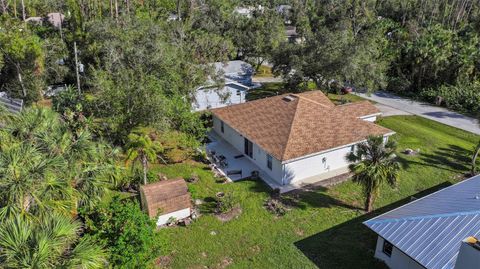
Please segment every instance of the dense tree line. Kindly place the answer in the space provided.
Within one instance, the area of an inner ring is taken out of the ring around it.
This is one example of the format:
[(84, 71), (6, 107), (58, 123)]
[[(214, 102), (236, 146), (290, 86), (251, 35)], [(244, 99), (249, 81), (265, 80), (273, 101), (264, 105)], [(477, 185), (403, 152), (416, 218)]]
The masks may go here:
[(275, 52), (274, 63), (274, 71), (283, 76), (292, 89), (302, 90), (310, 80), (315, 82), (318, 87), (328, 90), (332, 80), (369, 90), (387, 89), (401, 94), (438, 102), (451, 108), (466, 112), (478, 113), (480, 109), (479, 105), (470, 105), (480, 98), (480, 94), (477, 87), (480, 64), (479, 45), (479, 2), (466, 0), (460, 1), (443, 0), (439, 1), (367, 1), (345, 0), (301, 1), (291, 6), (296, 10), (292, 14), (302, 14), (295, 21), (307, 40), (302, 44), (286, 46)]

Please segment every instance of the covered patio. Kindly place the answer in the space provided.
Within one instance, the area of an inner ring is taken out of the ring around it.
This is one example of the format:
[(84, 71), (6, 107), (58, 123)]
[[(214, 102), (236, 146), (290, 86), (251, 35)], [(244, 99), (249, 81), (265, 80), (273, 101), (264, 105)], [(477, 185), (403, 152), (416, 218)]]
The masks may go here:
[(207, 157), (212, 164), (219, 173), (224, 176), (230, 181), (238, 181), (252, 176), (252, 172), (258, 172), (259, 177), (270, 187), (273, 189), (281, 189), (282, 186), (274, 181), (271, 177), (264, 172), (246, 156), (231, 145), (213, 131), (212, 131), (207, 135), (210, 141), (206, 146)]

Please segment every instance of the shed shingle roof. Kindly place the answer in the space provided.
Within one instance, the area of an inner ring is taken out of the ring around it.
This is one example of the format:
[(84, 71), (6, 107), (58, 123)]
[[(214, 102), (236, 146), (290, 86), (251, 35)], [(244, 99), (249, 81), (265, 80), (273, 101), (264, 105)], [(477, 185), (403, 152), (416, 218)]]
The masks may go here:
[(406, 254), (428, 269), (453, 269), (456, 261), (462, 240), (470, 236), (480, 237), (480, 175), (446, 188), (367, 221), (364, 224)]
[(191, 207), (191, 200), (187, 185), (183, 179), (177, 179), (173, 180), (166, 180), (150, 184), (140, 186), (140, 190), (142, 206), (150, 217), (154, 217), (161, 213), (162, 215)]
[[(370, 102), (361, 102), (348, 105), (336, 106), (320, 91), (310, 91), (304, 93), (275, 96), (245, 103), (221, 108), (213, 109), (212, 113), (221, 120), (258, 145), (281, 162), (320, 152), (341, 146), (365, 140), (368, 135), (387, 135), (393, 131), (358, 118), (380, 112)], [(287, 95), (291, 100), (286, 102)]]

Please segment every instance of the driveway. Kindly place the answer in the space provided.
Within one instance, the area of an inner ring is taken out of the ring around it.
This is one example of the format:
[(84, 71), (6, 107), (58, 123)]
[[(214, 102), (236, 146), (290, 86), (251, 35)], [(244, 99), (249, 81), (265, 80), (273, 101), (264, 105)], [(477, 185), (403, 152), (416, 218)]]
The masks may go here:
[[(389, 107), (398, 110), (411, 114), (420, 116), (432, 120), (467, 131), (477, 134), (480, 134), (480, 126), (478, 120), (449, 110), (444, 108), (400, 97), (393, 94), (381, 91), (369, 95), (361, 93), (356, 94), (362, 97), (377, 102), (381, 106)], [(381, 107), (379, 108), (383, 111)]]

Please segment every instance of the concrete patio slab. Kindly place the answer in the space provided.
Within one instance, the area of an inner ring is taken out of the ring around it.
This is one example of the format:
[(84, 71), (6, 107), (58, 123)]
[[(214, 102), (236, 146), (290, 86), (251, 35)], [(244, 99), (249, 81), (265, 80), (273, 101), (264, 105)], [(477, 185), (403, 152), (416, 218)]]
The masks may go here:
[[(255, 164), (246, 156), (231, 145), (213, 131), (207, 135), (211, 142), (206, 145), (207, 152), (215, 152), (215, 157), (224, 156), (226, 161), (227, 166), (223, 166), (211, 157), (208, 158), (215, 166), (218, 172), (227, 178), (228, 180), (233, 182), (250, 177), (253, 171), (258, 171), (260, 176), (263, 180), (268, 185), (273, 189), (282, 187), (278, 184), (265, 173), (263, 173), (259, 167)], [(242, 171), (239, 173), (233, 173)]]

